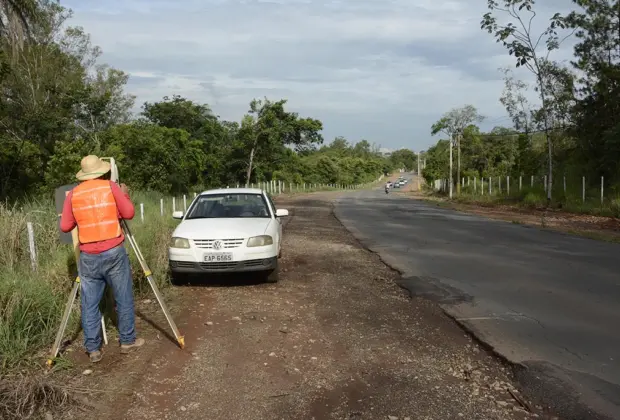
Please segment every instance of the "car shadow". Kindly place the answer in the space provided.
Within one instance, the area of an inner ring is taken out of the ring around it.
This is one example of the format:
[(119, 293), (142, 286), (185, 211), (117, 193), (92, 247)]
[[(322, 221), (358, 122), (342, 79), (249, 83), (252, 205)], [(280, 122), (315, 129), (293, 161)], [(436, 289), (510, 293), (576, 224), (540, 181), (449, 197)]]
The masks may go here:
[(187, 275), (185, 278), (173, 281), (173, 286), (182, 287), (244, 287), (265, 284), (265, 275), (260, 272), (246, 272), (244, 273), (225, 273), (203, 274), (197, 274)]

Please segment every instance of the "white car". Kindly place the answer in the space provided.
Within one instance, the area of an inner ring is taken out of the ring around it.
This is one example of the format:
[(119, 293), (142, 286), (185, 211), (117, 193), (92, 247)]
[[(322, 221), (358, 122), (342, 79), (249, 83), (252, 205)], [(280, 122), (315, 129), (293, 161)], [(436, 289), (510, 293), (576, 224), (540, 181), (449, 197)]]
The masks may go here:
[(288, 210), (276, 208), (269, 196), (262, 189), (248, 188), (228, 188), (204, 191), (193, 199), (185, 215), (180, 211), (173, 212), (173, 217), (182, 220), (173, 233), (169, 251), (169, 264), (174, 281), (190, 274), (199, 274), (233, 272), (262, 272), (267, 282), (275, 283), (279, 280), (278, 259), (281, 254), (282, 230), (282, 217), (288, 216)]

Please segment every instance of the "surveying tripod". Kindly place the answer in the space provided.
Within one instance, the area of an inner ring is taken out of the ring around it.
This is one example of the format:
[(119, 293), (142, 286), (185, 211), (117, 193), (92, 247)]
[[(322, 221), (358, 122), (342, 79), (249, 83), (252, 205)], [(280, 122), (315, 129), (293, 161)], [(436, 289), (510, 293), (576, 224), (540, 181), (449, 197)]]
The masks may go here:
[[(147, 280), (174, 334), (180, 348), (183, 349), (185, 345), (184, 338), (180, 333), (173, 319), (154, 280), (152, 272), (142, 254), (126, 220), (121, 219), (120, 224), (126, 238), (133, 250)], [(75, 279), (73, 287), (69, 296), (57, 335), (48, 359), (46, 363), (48, 367), (52, 366), (58, 354), (75, 300), (80, 286), (80, 279), (78, 274)], [(79, 267), (79, 242), (76, 227), (71, 233), (76, 263)], [(101, 158), (104, 160), (109, 160), (111, 165), (111, 181), (119, 183), (118, 170), (114, 158)], [(107, 344), (107, 336), (103, 315), (101, 320), (104, 343)]]

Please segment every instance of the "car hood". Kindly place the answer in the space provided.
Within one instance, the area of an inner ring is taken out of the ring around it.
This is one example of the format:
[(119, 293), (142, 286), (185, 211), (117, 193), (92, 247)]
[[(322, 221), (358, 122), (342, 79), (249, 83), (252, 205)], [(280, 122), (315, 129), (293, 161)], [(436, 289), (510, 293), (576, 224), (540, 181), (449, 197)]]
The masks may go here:
[(254, 236), (262, 235), (267, 231), (269, 224), (274, 221), (269, 218), (207, 218), (203, 219), (197, 219), (183, 220), (175, 230), (172, 236), (193, 239), (229, 239), (246, 238)]

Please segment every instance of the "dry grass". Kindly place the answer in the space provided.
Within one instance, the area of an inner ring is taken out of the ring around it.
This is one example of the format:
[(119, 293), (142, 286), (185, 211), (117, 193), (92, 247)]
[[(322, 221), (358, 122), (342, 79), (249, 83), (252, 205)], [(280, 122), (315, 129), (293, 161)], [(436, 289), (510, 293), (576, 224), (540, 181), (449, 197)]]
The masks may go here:
[(18, 419), (22, 420), (30, 419), (45, 418), (46, 413), (52, 414), (60, 411), (70, 404), (74, 405), (77, 401), (73, 396), (70, 388), (61, 386), (44, 377), (34, 377), (18, 376), (16, 377), (0, 377), (0, 418), (5, 419)]

